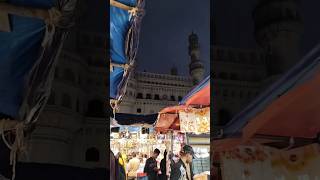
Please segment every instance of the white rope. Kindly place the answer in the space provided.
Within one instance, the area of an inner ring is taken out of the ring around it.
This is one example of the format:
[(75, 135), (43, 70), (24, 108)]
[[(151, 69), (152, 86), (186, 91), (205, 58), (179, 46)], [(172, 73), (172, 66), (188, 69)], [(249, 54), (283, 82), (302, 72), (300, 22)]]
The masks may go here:
[(132, 7), (132, 9), (128, 10), (128, 13), (132, 16), (136, 16), (138, 12), (139, 9), (136, 7)]
[(52, 40), (52, 38), (55, 32), (55, 28), (59, 21), (62, 15), (60, 11), (54, 7), (48, 10), (48, 17), (49, 18), (45, 19), (46, 27), (46, 32), (44, 36), (44, 38), (42, 42), (42, 47), (45, 47), (46, 44), (50, 44)]
[(116, 67), (120, 67), (126, 69), (127, 69), (132, 65), (128, 64), (120, 64), (111, 62), (110, 65), (110, 67), (113, 67), (111, 68)]
[(2, 119), (1, 121), (0, 119), (0, 131), (2, 139), (2, 140), (9, 149), (13, 149), (12, 148), (7, 141), (5, 137), (5, 126), (4, 128), (5, 123), (7, 120), (6, 119)]
[(12, 180), (14, 180), (16, 175), (16, 166), (17, 156), (20, 152), (24, 151), (24, 131), (23, 133), (24, 128), (24, 124), (22, 123), (18, 123), (16, 126), (16, 133), (15, 140), (10, 153), (10, 165), (12, 165)]
[(115, 67), (119, 67), (124, 69), (123, 77), (125, 77), (127, 75), (129, 68), (130, 68), (134, 65), (128, 64), (122, 64), (112, 63), (111, 61), (110, 66), (110, 72), (113, 72), (113, 68)]
[(47, 24), (56, 25), (57, 25), (60, 20), (60, 19), (62, 15), (62, 13), (56, 8), (54, 7), (48, 10), (49, 17), (46, 21)]
[[(16, 175), (16, 168), (17, 154), (25, 150), (23, 141), (24, 139), (24, 134), (23, 129), (24, 131), (24, 126), (23, 122), (18, 123), (18, 122), (13, 120), (7, 119), (3, 119), (1, 120), (0, 121), (0, 130), (2, 139), (5, 144), (10, 150), (10, 165), (12, 165), (12, 178), (10, 179), (14, 180)], [(9, 131), (7, 130), (15, 130), (16, 134), (15, 139), (13, 145), (10, 145), (8, 142), (5, 137), (5, 131)], [(9, 126), (13, 126), (14, 124), (15, 128), (13, 129)], [(8, 126), (10, 127), (6, 127), (6, 125)]]
[(118, 100), (110, 100), (110, 104), (113, 110), (113, 116), (115, 119), (115, 115), (118, 109)]

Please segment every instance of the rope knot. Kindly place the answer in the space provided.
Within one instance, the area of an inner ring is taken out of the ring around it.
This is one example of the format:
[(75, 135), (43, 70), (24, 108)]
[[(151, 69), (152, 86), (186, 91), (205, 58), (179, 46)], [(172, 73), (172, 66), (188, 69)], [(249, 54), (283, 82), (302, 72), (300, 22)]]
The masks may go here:
[(56, 8), (54, 7), (48, 10), (48, 15), (49, 15), (48, 19), (45, 20), (47, 24), (53, 25), (57, 25), (60, 20), (61, 16), (62, 18), (62, 13)]

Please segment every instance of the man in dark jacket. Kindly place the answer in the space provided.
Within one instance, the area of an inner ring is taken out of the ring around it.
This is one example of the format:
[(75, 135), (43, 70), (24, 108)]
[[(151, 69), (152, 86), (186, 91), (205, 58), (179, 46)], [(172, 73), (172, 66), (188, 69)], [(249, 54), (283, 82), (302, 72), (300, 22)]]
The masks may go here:
[(181, 151), (180, 152), (180, 159), (177, 163), (176, 162), (172, 168), (170, 176), (170, 180), (192, 180), (194, 175), (193, 176), (192, 165), (192, 161), (194, 154), (193, 148), (191, 146), (187, 145), (186, 145), (184, 146), (183, 146)]
[(167, 180), (166, 169), (166, 165), (167, 151), (165, 150), (164, 154), (164, 158), (161, 160), (160, 165), (161, 175), (159, 176), (159, 180)]
[(144, 168), (144, 172), (147, 173), (148, 179), (149, 180), (158, 180), (158, 174), (159, 168), (157, 167), (157, 163), (156, 159), (159, 155), (160, 154), (160, 150), (159, 149), (155, 149), (152, 156), (148, 159), (147, 158), (146, 163)]

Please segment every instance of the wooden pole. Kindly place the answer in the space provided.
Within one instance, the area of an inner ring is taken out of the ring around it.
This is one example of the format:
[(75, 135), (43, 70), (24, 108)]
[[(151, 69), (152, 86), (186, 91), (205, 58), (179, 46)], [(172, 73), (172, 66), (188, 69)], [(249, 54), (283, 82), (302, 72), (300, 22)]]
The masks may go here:
[(11, 32), (11, 30), (9, 18), (9, 14), (26, 17), (41, 19), (45, 21), (45, 23), (54, 23), (58, 20), (61, 15), (59, 11), (54, 8), (48, 9), (44, 9), (29, 7), (18, 6), (12, 5), (8, 3), (2, 2), (0, 2), (0, 31), (9, 32)]
[(12, 5), (8, 3), (0, 3), (0, 12), (3, 13), (7, 14), (11, 14), (28, 17), (37, 18), (45, 20), (49, 19), (50, 17), (48, 10), (44, 9), (35, 8), (29, 7), (25, 7)]
[(110, 0), (110, 5), (113, 6), (120, 8), (124, 10), (128, 11), (133, 9), (133, 7), (131, 7), (116, 1), (117, 0)]

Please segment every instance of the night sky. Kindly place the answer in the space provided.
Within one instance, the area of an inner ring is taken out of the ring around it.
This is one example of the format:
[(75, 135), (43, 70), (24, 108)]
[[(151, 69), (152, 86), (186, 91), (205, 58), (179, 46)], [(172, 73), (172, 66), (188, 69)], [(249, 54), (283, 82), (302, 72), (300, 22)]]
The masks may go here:
[[(234, 0), (214, 0), (214, 19), (216, 24), (217, 32), (217, 36), (216, 41), (221, 45), (226, 46), (246, 48), (252, 48), (256, 47), (256, 43), (253, 36), (253, 22), (251, 14), (256, 1), (257, 0), (248, 0), (244, 1)], [(301, 11), (304, 22), (304, 33), (302, 37), (302, 46), (301, 53), (302, 55), (311, 50), (316, 44), (320, 42), (320, 25), (318, 22), (318, 18), (320, 17), (320, 13), (319, 9), (320, 5), (320, 0), (307, 0), (305, 1), (301, 1)]]
[(137, 68), (141, 71), (145, 70), (149, 72), (162, 73), (170, 73), (171, 67), (176, 66), (178, 69), (178, 75), (188, 75), (190, 59), (188, 55), (188, 37), (192, 30), (198, 35), (200, 46), (200, 58), (205, 66), (207, 76), (209, 74), (210, 64), (209, 60), (210, 56), (210, 0), (146, 0), (146, 14), (143, 19), (140, 35), (140, 40), (137, 61)]

